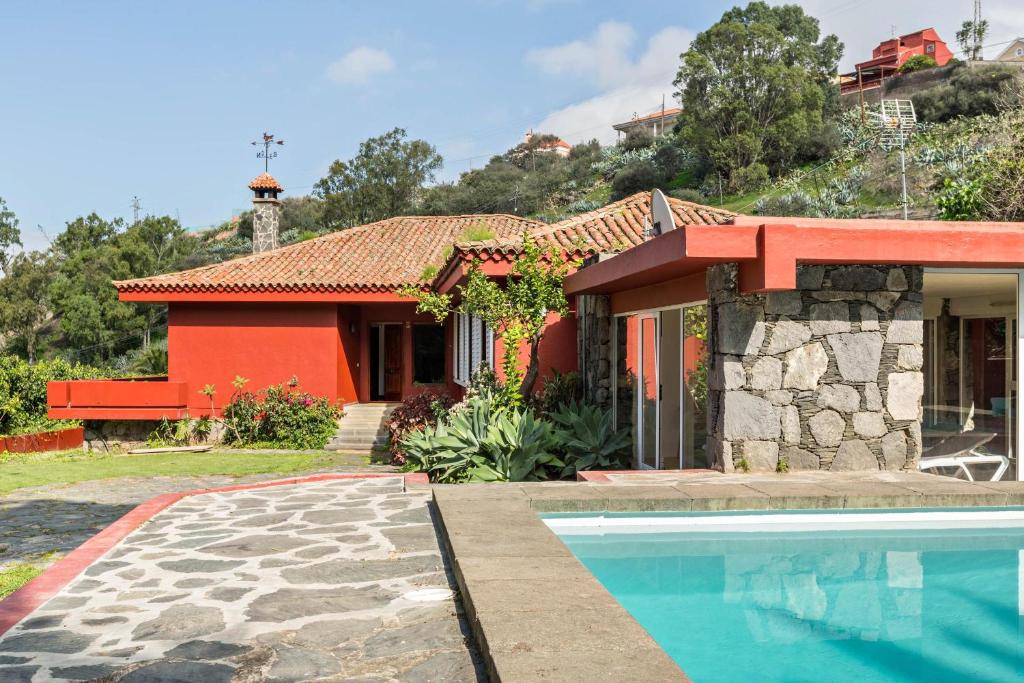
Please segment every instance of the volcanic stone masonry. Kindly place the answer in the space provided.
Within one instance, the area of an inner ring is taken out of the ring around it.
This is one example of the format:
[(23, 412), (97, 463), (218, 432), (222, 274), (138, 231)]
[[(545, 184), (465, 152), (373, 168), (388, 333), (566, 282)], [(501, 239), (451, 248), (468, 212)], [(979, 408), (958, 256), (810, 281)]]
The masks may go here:
[(709, 454), (718, 468), (727, 471), (743, 468), (753, 471), (796, 470), (912, 470), (921, 452), (920, 414), (923, 389), (923, 268), (916, 266), (799, 266), (795, 291), (750, 295), (738, 293), (736, 264), (723, 264), (709, 268), (707, 279), (712, 346), (708, 382)]

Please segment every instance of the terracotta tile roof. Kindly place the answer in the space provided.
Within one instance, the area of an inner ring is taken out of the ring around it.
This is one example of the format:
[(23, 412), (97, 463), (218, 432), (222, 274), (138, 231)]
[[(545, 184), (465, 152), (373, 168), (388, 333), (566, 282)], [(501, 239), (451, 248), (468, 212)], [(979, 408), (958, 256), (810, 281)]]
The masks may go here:
[(648, 121), (677, 116), (683, 111), (680, 107), (666, 109), (663, 113), (660, 109), (653, 113), (632, 119), (631, 120), (613, 125), (613, 128), (617, 129), (621, 127), (628, 127)]
[[(532, 229), (529, 233), (537, 240), (548, 245), (578, 252), (618, 252), (643, 243), (644, 217), (650, 214), (651, 192), (640, 192), (591, 212), (578, 215), (550, 225)], [(714, 225), (727, 223), (737, 215), (726, 210), (667, 197), (678, 225)], [(456, 248), (464, 252), (495, 252), (514, 253), (521, 247), (521, 240), (494, 239), (485, 241), (457, 243)]]
[(329, 234), (319, 238), (269, 251), (191, 270), (113, 283), (119, 292), (299, 292), (390, 291), (402, 285), (421, 283), (424, 268), (431, 264), (441, 265), (447, 251), (468, 229), (485, 228), (501, 239), (513, 238), (528, 230), (543, 227), (544, 223), (510, 215), (490, 215), (442, 216), (413, 216), (397, 217)]
[(283, 192), (283, 189), (276, 179), (275, 179), (267, 173), (261, 173), (249, 183), (248, 187), (252, 190), (275, 190), (279, 192)]
[(538, 146), (539, 149), (545, 149), (562, 148), (571, 149), (573, 145), (571, 145), (559, 137), (558, 139), (554, 140), (550, 140), (545, 142), (540, 143)]

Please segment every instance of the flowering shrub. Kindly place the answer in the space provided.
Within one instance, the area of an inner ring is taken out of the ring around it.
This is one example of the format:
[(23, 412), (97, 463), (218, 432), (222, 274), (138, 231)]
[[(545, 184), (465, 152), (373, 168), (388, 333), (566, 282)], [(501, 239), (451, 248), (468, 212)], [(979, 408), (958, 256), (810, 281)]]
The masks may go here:
[(400, 442), (409, 432), (421, 430), (428, 426), (433, 427), (447, 413), (454, 403), (454, 399), (447, 393), (429, 391), (418, 395), (407, 398), (400, 406), (394, 409), (385, 425), (390, 435), (390, 447), (393, 464), (405, 464), (405, 455)]
[(224, 412), (225, 442), (234, 445), (297, 449), (318, 449), (324, 446), (337, 429), (337, 420), (340, 416), (340, 410), (327, 399), (299, 391), (297, 379), (293, 379), (290, 383), (271, 386), (258, 392), (236, 391)]

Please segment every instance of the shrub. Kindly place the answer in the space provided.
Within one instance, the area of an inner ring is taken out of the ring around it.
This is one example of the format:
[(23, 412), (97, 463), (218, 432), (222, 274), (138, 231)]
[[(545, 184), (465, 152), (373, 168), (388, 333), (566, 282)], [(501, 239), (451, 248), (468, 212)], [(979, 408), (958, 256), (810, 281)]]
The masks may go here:
[(61, 359), (42, 361), (32, 364), (17, 356), (5, 355), (0, 357), (0, 435), (31, 432), (57, 428), (71, 424), (66, 421), (52, 421), (47, 418), (46, 390), (48, 381), (84, 379), (97, 379), (115, 374), (105, 369), (77, 363), (73, 364)]
[(984, 65), (968, 66), (964, 65), (955, 69), (947, 82), (927, 89), (916, 94), (912, 98), (919, 120), (924, 122), (939, 123), (963, 116), (968, 117), (997, 113), (1000, 102), (1012, 88), (1015, 79), (1019, 78), (1016, 69), (1002, 65)]
[(730, 185), (731, 189), (737, 192), (751, 192), (759, 190), (768, 184), (770, 178), (768, 167), (764, 164), (755, 162), (734, 172), (730, 179)]
[(910, 57), (899, 69), (899, 73), (903, 74), (915, 72), (937, 67), (937, 61), (930, 55), (918, 54)]
[(598, 407), (572, 402), (564, 405), (549, 416), (558, 429), (557, 437), (564, 455), (562, 476), (572, 478), (580, 471), (595, 469), (616, 469), (628, 466), (631, 441), (629, 432), (625, 430), (615, 430), (611, 411), (603, 411)]
[(670, 191), (668, 194), (673, 198), (688, 202), (700, 204), (704, 204), (707, 202), (707, 198), (698, 190), (693, 188), (681, 188)]
[(620, 145), (624, 151), (631, 151), (651, 147), (655, 141), (654, 136), (648, 128), (641, 127), (635, 128), (627, 133)]
[(636, 161), (625, 166), (615, 174), (612, 184), (613, 191), (612, 199), (617, 200), (641, 191), (648, 191), (655, 187), (663, 180), (663, 176), (651, 161)]
[(406, 461), (400, 444), (405, 436), (411, 432), (434, 426), (446, 415), (454, 403), (454, 399), (447, 393), (429, 391), (408, 398), (392, 412), (386, 424), (390, 439), (390, 447), (393, 463), (401, 465)]
[(237, 391), (224, 411), (224, 421), (226, 429), (225, 442), (233, 445), (299, 449), (321, 449), (337, 429), (337, 420), (340, 415), (339, 409), (327, 399), (299, 391), (297, 379), (293, 379), (290, 383), (270, 386), (257, 393)]
[(437, 425), (408, 433), (401, 443), (410, 469), (428, 472), (432, 480), (441, 483), (455, 483), (471, 481), (537, 481), (547, 479), (565, 467), (555, 454), (559, 441), (550, 422), (535, 417), (532, 411), (502, 408), (483, 398), (471, 398), (463, 409)]
[(543, 391), (533, 397), (533, 406), (539, 415), (547, 415), (553, 411), (557, 410), (565, 404), (574, 403), (579, 399), (579, 379), (576, 372), (561, 373), (555, 370), (544, 380)]
[(167, 340), (152, 343), (139, 351), (132, 361), (131, 370), (136, 373), (145, 376), (159, 376), (166, 375), (168, 370), (168, 361)]

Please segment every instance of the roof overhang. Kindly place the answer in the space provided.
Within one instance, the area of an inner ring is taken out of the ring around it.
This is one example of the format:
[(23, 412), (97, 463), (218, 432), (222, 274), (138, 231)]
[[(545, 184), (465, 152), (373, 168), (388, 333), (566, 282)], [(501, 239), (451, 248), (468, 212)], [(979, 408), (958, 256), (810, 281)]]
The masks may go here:
[(583, 269), (566, 278), (566, 291), (570, 294), (609, 294), (655, 285), (697, 273), (716, 263), (737, 262), (740, 267), (740, 291), (750, 293), (796, 289), (796, 265), (803, 264), (920, 265), (934, 267), (990, 268), (1024, 268), (1024, 223), (988, 223), (747, 217), (739, 216), (730, 224), (718, 226), (686, 226), (660, 236), (615, 257)]
[(185, 302), (240, 303), (415, 303), (415, 299), (401, 296), (393, 291), (326, 291), (322, 292), (314, 291), (123, 291), (118, 293), (121, 301), (160, 303)]

